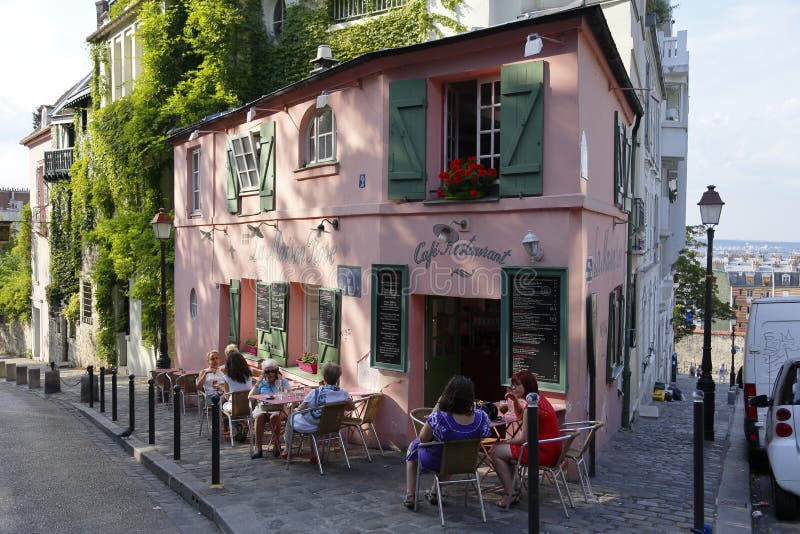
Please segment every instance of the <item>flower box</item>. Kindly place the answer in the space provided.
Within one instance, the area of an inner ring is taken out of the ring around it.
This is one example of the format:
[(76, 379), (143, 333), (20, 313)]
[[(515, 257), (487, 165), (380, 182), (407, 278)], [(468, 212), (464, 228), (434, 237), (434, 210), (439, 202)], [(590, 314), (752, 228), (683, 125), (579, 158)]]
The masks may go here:
[(300, 361), (298, 363), (300, 370), (313, 374), (317, 374), (317, 368), (318, 362), (308, 363)]
[(256, 346), (250, 345), (244, 345), (243, 349), (243, 352), (251, 355), (256, 356), (258, 355), (258, 349)]

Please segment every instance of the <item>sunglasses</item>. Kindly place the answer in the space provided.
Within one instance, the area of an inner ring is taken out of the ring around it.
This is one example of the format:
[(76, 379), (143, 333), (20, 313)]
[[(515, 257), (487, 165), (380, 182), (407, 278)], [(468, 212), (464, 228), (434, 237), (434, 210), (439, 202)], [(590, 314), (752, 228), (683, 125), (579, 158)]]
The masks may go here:
[(278, 369), (268, 369), (263, 372), (267, 373), (278, 373)]

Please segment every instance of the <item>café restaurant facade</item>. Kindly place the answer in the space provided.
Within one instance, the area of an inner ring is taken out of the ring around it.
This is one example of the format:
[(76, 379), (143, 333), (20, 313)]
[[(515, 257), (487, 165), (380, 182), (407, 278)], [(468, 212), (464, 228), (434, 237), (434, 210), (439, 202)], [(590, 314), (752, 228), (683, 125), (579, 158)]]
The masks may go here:
[[(471, 376), (479, 399), (500, 400), (513, 372), (529, 368), (567, 420), (587, 420), (590, 401), (612, 432), (620, 423), (621, 330), (626, 259), (626, 215), (622, 208), (631, 126), (641, 111), (600, 9), (586, 8), (532, 20), (520, 21), (413, 46), (374, 52), (318, 72), (256, 101), (170, 132), (175, 155), (175, 355), (181, 368), (202, 368), (206, 351), (235, 342), (254, 361), (271, 356), (280, 362), (288, 378), (315, 385), (320, 377), (297, 367), (302, 353), (318, 353), (320, 362), (334, 361), (342, 365), (342, 387), (384, 393), (376, 427), (384, 445), (405, 446), (414, 435), (407, 414), (413, 408), (433, 404), (453, 373)], [(443, 187), (440, 171), (455, 183), (459, 163), (479, 175), (498, 174), (491, 186), (466, 190)], [(540, 53), (526, 57), (526, 39), (535, 32), (548, 37)]]

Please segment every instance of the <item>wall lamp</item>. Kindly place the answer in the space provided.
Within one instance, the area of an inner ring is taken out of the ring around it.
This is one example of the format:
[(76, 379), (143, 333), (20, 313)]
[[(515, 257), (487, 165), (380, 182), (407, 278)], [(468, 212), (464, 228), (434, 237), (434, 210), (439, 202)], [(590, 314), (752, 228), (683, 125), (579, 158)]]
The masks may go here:
[(228, 235), (227, 228), (219, 228), (213, 227), (208, 230), (204, 230), (200, 227), (199, 231), (201, 235), (201, 240), (208, 240), (213, 241), (213, 232), (218, 231)]
[(559, 40), (543, 36), (537, 33), (532, 33), (527, 36), (524, 51), (524, 57), (528, 57), (537, 55), (543, 50), (543, 41), (545, 40), (559, 44), (564, 46), (564, 42)]
[(333, 229), (334, 230), (339, 231), (339, 219), (337, 218), (332, 219), (324, 218), (316, 227), (317, 232), (320, 234), (324, 232), (325, 228), (324, 223), (328, 222)]
[(255, 118), (258, 111), (281, 112), (283, 111), (288, 113), (286, 108), (282, 109), (266, 108), (258, 108), (252, 105), (248, 110), (246, 117), (246, 122), (252, 122)]
[(329, 90), (323, 90), (320, 94), (316, 99), (316, 109), (321, 109), (327, 106), (329, 99), (329, 95), (338, 92), (342, 91), (349, 88), (357, 88), (362, 89), (362, 84), (361, 79), (358, 79), (356, 83), (354, 84), (344, 86)]
[(257, 225), (252, 225), (248, 224), (247, 227), (250, 233), (250, 237), (255, 237), (262, 238), (265, 236), (261, 230), (261, 226), (266, 226), (275, 228), (277, 231), (278, 227), (277, 223), (262, 222)]
[(529, 256), (532, 262), (539, 262), (543, 257), (543, 251), (540, 245), (540, 239), (533, 232), (529, 230), (522, 240), (522, 244), (526, 252)]
[(199, 134), (214, 133), (225, 133), (225, 131), (213, 131), (199, 130), (195, 130), (190, 133), (188, 140), (193, 141), (197, 139), (201, 135)]

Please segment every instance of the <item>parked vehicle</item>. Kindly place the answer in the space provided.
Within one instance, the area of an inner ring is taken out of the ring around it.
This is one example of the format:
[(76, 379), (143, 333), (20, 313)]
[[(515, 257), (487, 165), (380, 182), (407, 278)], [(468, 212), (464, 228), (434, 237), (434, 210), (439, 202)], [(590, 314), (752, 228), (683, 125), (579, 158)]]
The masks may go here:
[(800, 505), (800, 451), (800, 439), (798, 435), (800, 416), (800, 357), (794, 357), (787, 360), (780, 368), (771, 396), (761, 395), (754, 398), (751, 404), (766, 409), (765, 445), (771, 471), (773, 498), (777, 519), (794, 519)]
[(745, 413), (744, 430), (751, 455), (764, 450), (766, 408), (752, 406), (749, 400), (759, 395), (770, 395), (778, 373), (784, 361), (793, 356), (800, 356), (800, 297), (772, 297), (757, 299), (751, 305), (746, 337), (742, 380), (744, 393), (743, 398)]

